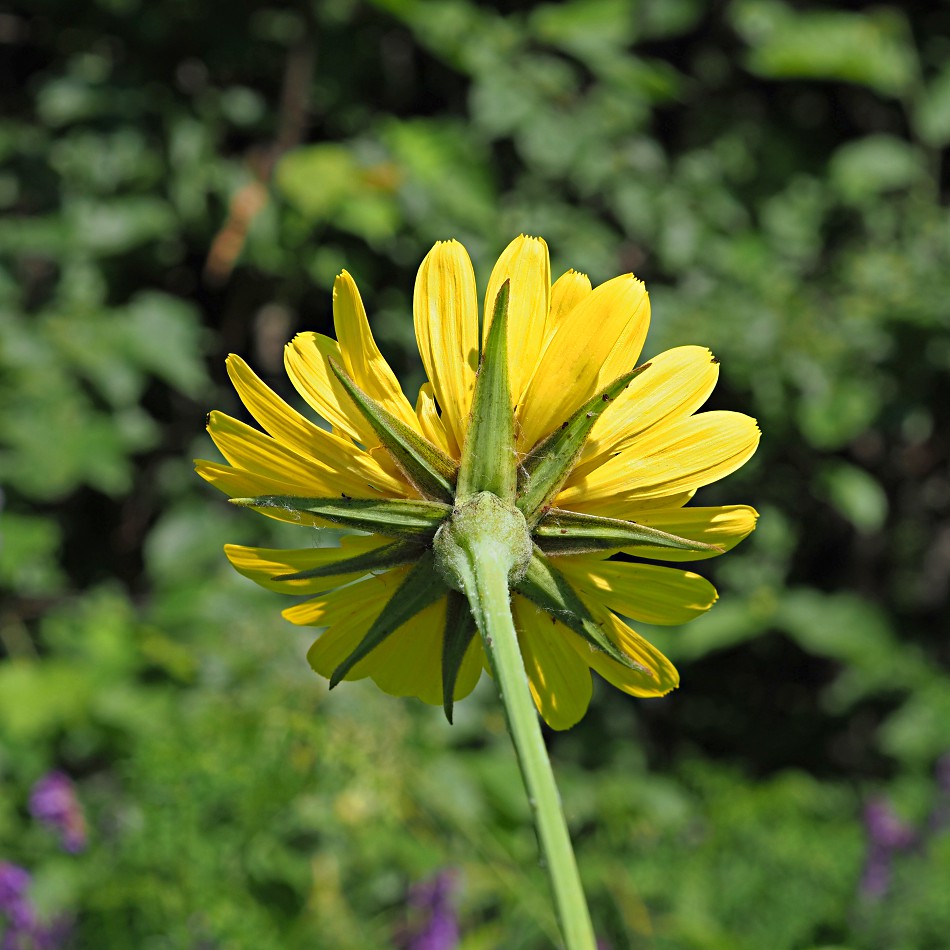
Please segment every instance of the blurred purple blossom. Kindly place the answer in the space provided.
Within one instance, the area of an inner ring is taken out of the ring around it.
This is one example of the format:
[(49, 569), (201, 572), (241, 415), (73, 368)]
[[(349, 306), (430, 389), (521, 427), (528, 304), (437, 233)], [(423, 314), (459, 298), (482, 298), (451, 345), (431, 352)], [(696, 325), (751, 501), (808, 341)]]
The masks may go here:
[(69, 922), (64, 916), (49, 924), (41, 923), (27, 893), (32, 880), (29, 872), (15, 864), (0, 861), (0, 926), (5, 925), (0, 942), (0, 950), (56, 950), (64, 945), (70, 930)]
[(882, 797), (873, 799), (865, 806), (864, 819), (870, 842), (894, 850), (904, 850), (915, 842), (915, 830), (898, 816), (887, 799)]
[(32, 950), (34, 936), (38, 928), (35, 912), (27, 894), (31, 881), (31, 876), (25, 869), (7, 862), (0, 862), (0, 922), (6, 923), (0, 950)]
[[(6, 917), (11, 930), (23, 929), (33, 926), (35, 921), (32, 907), (26, 895), (31, 882), (31, 876), (25, 869), (8, 862), (0, 862), (0, 914)], [(3, 945), (6, 949), (7, 942), (6, 937)]]
[(457, 874), (446, 869), (430, 880), (416, 884), (409, 889), (408, 905), (413, 924), (403, 938), (402, 945), (406, 950), (454, 950), (458, 945), (460, 937), (453, 896), (457, 886)]
[(60, 832), (62, 847), (73, 854), (85, 848), (87, 839), (85, 818), (71, 779), (61, 771), (51, 771), (35, 783), (30, 795), (29, 809), (36, 819)]
[(864, 821), (868, 839), (868, 849), (860, 885), (860, 892), (866, 899), (874, 901), (883, 898), (889, 889), (894, 852), (907, 850), (915, 844), (917, 836), (912, 826), (903, 821), (894, 811), (888, 800), (884, 798), (876, 798), (867, 803), (864, 812)]

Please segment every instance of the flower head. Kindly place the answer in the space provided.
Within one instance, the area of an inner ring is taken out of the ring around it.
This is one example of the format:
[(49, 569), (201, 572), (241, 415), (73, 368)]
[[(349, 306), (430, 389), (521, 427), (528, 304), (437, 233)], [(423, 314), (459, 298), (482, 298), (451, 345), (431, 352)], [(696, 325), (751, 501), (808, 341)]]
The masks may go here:
[(505, 249), (489, 279), (480, 333), (474, 271), (465, 249), (455, 241), (437, 243), (424, 260), (416, 279), (413, 307), (417, 342), (428, 379), (412, 405), (375, 344), (357, 286), (345, 270), (336, 280), (332, 299), (336, 339), (302, 332), (285, 348), (285, 370), (302, 399), (331, 427), (329, 431), (287, 405), (237, 356), (228, 357), (229, 376), (261, 430), (214, 411), (207, 428), (227, 463), (198, 461), (197, 472), (240, 504), (292, 523), (354, 529), (337, 548), (274, 550), (228, 545), (225, 551), (236, 569), (268, 589), (308, 598), (283, 611), (292, 623), (324, 628), (307, 655), (312, 667), (332, 682), (370, 677), (385, 691), (443, 705), (451, 718), (452, 704), (472, 691), (486, 662), (483, 647), (446, 551), (464, 535), (463, 521), (498, 516), (499, 532), (524, 533), (509, 580), (520, 649), (536, 706), (550, 726), (567, 729), (582, 717), (591, 699), (591, 669), (628, 695), (661, 696), (678, 685), (678, 674), (668, 659), (620, 618), (654, 624), (680, 624), (706, 611), (718, 596), (710, 583), (694, 572), (647, 562), (693, 560), (722, 554), (754, 530), (756, 513), (748, 506), (688, 507), (696, 490), (738, 469), (755, 451), (760, 434), (753, 419), (730, 411), (697, 412), (716, 385), (719, 362), (702, 346), (679, 346), (638, 365), (651, 316), (644, 284), (628, 273), (593, 288), (586, 276), (570, 270), (552, 283), (545, 242), (522, 235)]

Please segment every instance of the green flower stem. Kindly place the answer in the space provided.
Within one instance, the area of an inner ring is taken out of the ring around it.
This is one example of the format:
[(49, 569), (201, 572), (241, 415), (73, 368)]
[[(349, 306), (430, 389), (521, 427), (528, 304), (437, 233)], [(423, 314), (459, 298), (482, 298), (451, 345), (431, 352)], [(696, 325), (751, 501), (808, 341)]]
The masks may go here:
[(567, 950), (595, 950), (595, 937), (558, 791), (531, 695), (510, 608), (509, 569), (512, 561), (510, 544), (490, 530), (468, 532), (453, 561), (455, 575), (468, 599), (477, 622), (506, 713), (507, 721), (532, 809), (546, 868), (553, 891), (560, 925)]

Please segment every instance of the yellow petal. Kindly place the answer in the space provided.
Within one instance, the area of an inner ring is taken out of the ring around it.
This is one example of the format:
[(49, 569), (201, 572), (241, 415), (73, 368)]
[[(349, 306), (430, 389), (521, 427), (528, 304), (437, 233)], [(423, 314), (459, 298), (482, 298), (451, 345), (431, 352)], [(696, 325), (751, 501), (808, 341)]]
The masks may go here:
[(631, 695), (643, 697), (655, 697), (664, 695), (679, 685), (679, 675), (672, 663), (655, 647), (629, 627), (618, 617), (596, 601), (584, 598), (586, 603), (596, 621), (619, 648), (637, 663), (645, 668), (647, 672), (631, 669), (611, 659), (604, 653), (595, 649), (577, 636), (568, 641), (583, 659), (600, 675), (614, 686)]
[(657, 566), (605, 560), (584, 556), (558, 558), (557, 567), (572, 583), (585, 600), (595, 599), (614, 611), (633, 620), (651, 624), (683, 624), (708, 610), (719, 596), (712, 584), (700, 575), (687, 571)]
[(587, 275), (572, 270), (566, 272), (557, 279), (551, 289), (550, 313), (548, 319), (547, 328), (549, 334), (559, 326), (569, 312), (591, 293), (592, 289), (591, 283)]
[(508, 323), (509, 378), (513, 404), (517, 405), (524, 389), (534, 372), (547, 336), (551, 289), (550, 266), (547, 244), (541, 239), (521, 235), (509, 244), (495, 264), (487, 288), (484, 307), (483, 342), (487, 337), (498, 293), (505, 280), (510, 280)]
[(599, 388), (635, 366), (648, 330), (650, 310), (648, 297), (642, 283), (629, 275), (623, 275), (598, 286), (568, 313), (553, 332), (518, 409), (520, 432), (519, 447), (526, 450), (562, 423)]
[[(195, 469), (197, 474), (216, 488), (231, 497), (251, 497), (284, 493), (285, 484), (223, 464), (204, 460), (196, 460)], [(303, 526), (330, 527), (329, 523), (320, 520), (310, 513), (278, 508), (257, 508), (258, 512), (276, 520)]]
[[(643, 511), (636, 514), (635, 521), (688, 539), (721, 546), (724, 552), (732, 549), (755, 529), (758, 512), (748, 506), (737, 506), (667, 508)], [(625, 553), (635, 556), (671, 561), (692, 561), (717, 556), (719, 552), (686, 552), (646, 545), (623, 548)]]
[(433, 390), (431, 383), (427, 382), (420, 387), (416, 405), (416, 413), (422, 433), (430, 441), (444, 452), (451, 455), (451, 449), (450, 440), (446, 432), (444, 423), (438, 413)]
[[(643, 513), (657, 509), (677, 508), (687, 504), (695, 496), (695, 491), (689, 491), (653, 498), (616, 498), (610, 497), (600, 498), (584, 503), (583, 512), (639, 522)], [(556, 500), (555, 507), (566, 507), (561, 501), (561, 494)], [(574, 505), (580, 511), (582, 507)]]
[[(288, 492), (287, 481), (273, 479), (224, 464), (205, 460), (195, 460), (195, 470), (198, 475), (214, 487), (233, 498), (244, 498), (265, 495), (282, 495)], [(310, 513), (290, 508), (264, 507), (253, 509), (267, 517), (291, 524), (324, 528), (339, 527)], [(398, 497), (400, 493), (377, 491), (366, 485), (361, 494), (351, 497)]]
[[(346, 681), (370, 677), (386, 693), (401, 696), (415, 696), (432, 705), (442, 705), (441, 658), (446, 602), (444, 597), (422, 611), (395, 631), (347, 674)], [(310, 648), (307, 658), (312, 668), (326, 679), (353, 652), (408, 572), (409, 568), (399, 569), (371, 578), (285, 611), (284, 616), (292, 622), (307, 625), (323, 625), (329, 627)], [(457, 680), (455, 698), (459, 700), (472, 691), (482, 671), (482, 650), (480, 640), (476, 637), (467, 651)]]
[[(447, 600), (443, 598), (419, 613), (388, 638), (367, 657), (367, 668), (372, 679), (386, 693), (397, 696), (414, 696), (431, 705), (442, 705), (442, 684), (441, 659)], [(456, 684), (455, 699), (461, 699), (472, 691), (481, 673), (481, 645), (479, 637), (475, 637), (466, 652)]]
[(345, 475), (311, 458), (305, 458), (263, 433), (218, 411), (212, 411), (208, 418), (208, 432), (228, 462), (235, 466), (283, 485), (282, 494), (316, 497), (335, 496), (346, 490), (346, 484), (351, 480)]
[(478, 315), (474, 272), (467, 252), (457, 241), (438, 242), (425, 258), (418, 272), (414, 290), (413, 308), (416, 337), (421, 357), (441, 410), (446, 430), (453, 444), (451, 455), (458, 459), (467, 428), (478, 361)]
[(394, 569), (381, 574), (373, 574), (358, 582), (323, 594), (316, 598), (296, 604), (281, 611), (284, 618), (296, 625), (332, 628), (347, 622), (352, 617), (368, 616), (371, 624), (412, 568), (407, 566)]
[(401, 476), (395, 479), (368, 454), (360, 450), (351, 441), (322, 429), (297, 412), (265, 385), (242, 359), (232, 354), (227, 361), (228, 373), (242, 401), (257, 421), (277, 440), (298, 454), (317, 461), (339, 476), (341, 490), (354, 495), (360, 495), (366, 485), (376, 485), (382, 490), (404, 492), (405, 486)]
[(512, 608), (519, 635), (519, 641), (532, 696), (539, 713), (552, 728), (561, 730), (570, 728), (582, 718), (588, 707), (592, 692), (591, 677), (586, 663), (569, 644), (569, 639), (580, 640), (576, 635), (526, 599), (515, 594), (512, 599)]
[(309, 332), (296, 335), (284, 350), (285, 369), (293, 385), (308, 404), (337, 431), (369, 448), (379, 445), (379, 440), (330, 369), (328, 359), (332, 358), (341, 365), (345, 365), (345, 360), (337, 342), (323, 335)]
[[(308, 626), (322, 626), (328, 628), (312, 645), (307, 655), (311, 667), (318, 673), (328, 679), (339, 665), (351, 655), (408, 572), (410, 568), (400, 568), (356, 583), (283, 611), (283, 616), (292, 623)], [(355, 665), (344, 679), (355, 680), (368, 676), (368, 657)]]
[(344, 368), (360, 388), (408, 426), (419, 432), (418, 420), (403, 392), (395, 375), (376, 345), (357, 286), (349, 273), (345, 270), (335, 279), (333, 291), (333, 311), (336, 336), (342, 352)]
[(232, 565), (239, 573), (265, 588), (279, 593), (312, 595), (353, 581), (366, 574), (365, 570), (354, 573), (337, 575), (326, 578), (314, 578), (276, 581), (273, 577), (330, 565), (386, 545), (390, 539), (377, 537), (347, 536), (342, 538), (340, 547), (311, 548), (299, 550), (280, 550), (259, 548), (229, 544), (224, 546), (225, 553)]
[(557, 500), (557, 506), (594, 513), (597, 502), (607, 500), (612, 506), (628, 500), (642, 500), (696, 489), (724, 477), (742, 466), (755, 452), (760, 436), (755, 420), (740, 413), (721, 411), (711, 411), (686, 418), (669, 425), (657, 426), (634, 441), (632, 445), (562, 491)]
[(655, 425), (690, 415), (700, 408), (712, 392), (718, 379), (719, 364), (707, 348), (698, 346), (683, 346), (666, 351), (651, 359), (648, 368), (633, 380), (597, 420), (569, 484), (604, 462), (610, 456), (631, 446), (635, 439)]

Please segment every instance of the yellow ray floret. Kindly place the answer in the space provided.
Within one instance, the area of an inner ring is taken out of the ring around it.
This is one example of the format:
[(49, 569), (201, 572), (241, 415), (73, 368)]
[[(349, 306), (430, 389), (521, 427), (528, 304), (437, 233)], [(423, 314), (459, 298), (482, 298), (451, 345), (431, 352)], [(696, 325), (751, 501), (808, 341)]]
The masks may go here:
[(330, 358), (342, 366), (345, 362), (340, 348), (336, 341), (320, 334), (307, 332), (298, 334), (285, 348), (284, 355), (287, 374), (294, 386), (306, 402), (339, 433), (360, 443), (368, 449), (380, 444), (369, 424), (357, 409), (332, 371), (329, 362)]
[(581, 655), (573, 649), (569, 641), (577, 638), (573, 633), (525, 598), (515, 595), (512, 600), (512, 609), (519, 632), (519, 641), (533, 699), (540, 714), (553, 729), (568, 729), (580, 720), (587, 710), (592, 694), (592, 685), (589, 665)]
[(516, 405), (536, 366), (547, 337), (551, 292), (550, 267), (547, 244), (541, 239), (522, 235), (510, 243), (496, 263), (488, 283), (484, 306), (483, 340), (487, 337), (495, 302), (502, 284), (507, 280), (510, 286), (508, 316), (509, 378), (512, 402)]
[(742, 414), (728, 411), (710, 411), (652, 429), (601, 466), (577, 479), (571, 478), (557, 500), (557, 506), (601, 514), (619, 499), (639, 499), (656, 498), (682, 491), (692, 491), (726, 476), (743, 465), (755, 452), (761, 435), (754, 420)]
[(550, 312), (547, 323), (547, 339), (551, 336), (559, 327), (568, 313), (592, 292), (592, 286), (588, 276), (573, 270), (569, 270), (559, 277), (552, 287), (551, 292)]
[(636, 365), (649, 327), (650, 309), (648, 297), (643, 284), (631, 275), (624, 275), (601, 284), (564, 315), (550, 337), (518, 408), (518, 420), (520, 427), (519, 448), (527, 449), (564, 422), (601, 387), (612, 381)]
[(456, 240), (436, 244), (423, 261), (416, 280), (413, 303), (415, 331), (421, 357), (442, 413), (454, 457), (458, 458), (467, 428), (478, 363), (478, 315), (474, 271), (466, 250)]
[(700, 575), (687, 571), (658, 566), (606, 560), (589, 556), (576, 556), (558, 559), (558, 568), (567, 577), (582, 596), (598, 600), (620, 615), (649, 624), (674, 625), (686, 623), (710, 608), (719, 596), (712, 584)]
[(275, 577), (307, 571), (316, 568), (326, 568), (346, 559), (384, 547), (391, 542), (387, 539), (376, 536), (350, 536), (341, 538), (340, 547), (325, 547), (296, 550), (281, 550), (257, 548), (238, 545), (225, 545), (225, 554), (236, 570), (264, 588), (285, 594), (316, 594), (348, 583), (365, 575), (365, 570), (350, 574), (338, 574), (321, 578), (306, 578), (290, 580), (274, 580)]
[(333, 305), (334, 325), (345, 369), (360, 388), (405, 424), (419, 431), (419, 422), (396, 377), (375, 343), (358, 289), (350, 274), (344, 270), (335, 280), (333, 291)]
[(667, 351), (649, 359), (649, 367), (633, 380), (598, 419), (585, 446), (573, 476), (574, 481), (605, 462), (613, 455), (630, 447), (651, 428), (683, 418), (697, 411), (708, 399), (718, 380), (719, 363), (706, 347), (684, 346)]
[(568, 640), (574, 648), (597, 673), (617, 688), (631, 695), (642, 697), (652, 697), (665, 695), (679, 685), (679, 674), (673, 665), (659, 650), (638, 634), (608, 609), (592, 598), (584, 599), (595, 620), (625, 654), (642, 667), (642, 671), (623, 666), (606, 655), (591, 648), (587, 643), (576, 636)]

